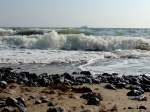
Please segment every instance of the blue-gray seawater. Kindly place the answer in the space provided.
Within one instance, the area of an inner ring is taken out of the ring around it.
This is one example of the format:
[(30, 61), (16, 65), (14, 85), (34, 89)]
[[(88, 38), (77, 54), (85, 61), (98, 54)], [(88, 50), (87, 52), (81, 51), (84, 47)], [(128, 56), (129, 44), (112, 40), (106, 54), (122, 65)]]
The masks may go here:
[(107, 72), (111, 72), (109, 73), (116, 72), (122, 74), (130, 74), (134, 75), (145, 74), (149, 74), (150, 72), (150, 29), (123, 28), (94, 28), (82, 27), (80, 28), (0, 28), (0, 63), (5, 63), (18, 64), (16, 63), (29, 64), (34, 63), (39, 64), (41, 63), (49, 65), (69, 65), (71, 66), (75, 64), (77, 65), (76, 68), (82, 70), (90, 70), (93, 74)]

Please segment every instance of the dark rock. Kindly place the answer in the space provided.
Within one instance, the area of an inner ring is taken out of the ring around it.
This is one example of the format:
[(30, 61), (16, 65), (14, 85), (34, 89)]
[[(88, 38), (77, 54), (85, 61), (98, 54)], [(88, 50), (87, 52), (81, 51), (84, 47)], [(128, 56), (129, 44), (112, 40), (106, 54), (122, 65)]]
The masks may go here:
[(26, 107), (25, 100), (23, 97), (20, 97), (16, 98), (18, 102), (16, 103), (20, 104), (23, 104), (24, 107)]
[(72, 76), (73, 75), (79, 74), (76, 72), (72, 72)]
[(141, 84), (141, 88), (145, 91), (143, 92), (150, 92), (150, 85), (144, 84), (142, 86)]
[(87, 105), (99, 105), (100, 101), (97, 97), (90, 97), (87, 101)]
[(40, 100), (47, 99), (47, 96), (42, 96), (41, 95)]
[(29, 100), (34, 99), (36, 98), (33, 96), (29, 96), (28, 100), (29, 98)]
[(143, 96), (145, 95), (141, 95), (139, 96), (129, 96), (129, 99), (133, 100), (142, 101), (147, 101), (147, 97)]
[(125, 88), (126, 84), (127, 83), (119, 83), (115, 84), (115, 86), (117, 89), (121, 89)]
[(132, 85), (128, 87), (128, 89), (133, 90), (137, 90), (141, 92), (143, 94), (144, 94), (144, 90), (140, 87), (142, 86), (136, 85)]
[(112, 73), (113, 76), (118, 76), (120, 74), (116, 73)]
[(92, 78), (92, 83), (95, 84), (100, 84), (100, 80), (98, 79)]
[(128, 107), (128, 109), (135, 109), (132, 107)]
[(25, 103), (23, 98), (21, 97), (15, 98), (17, 99), (10, 97), (9, 96), (6, 100), (6, 105), (8, 106), (17, 107), (19, 110), (19, 112), (26, 112)]
[(9, 97), (6, 99), (6, 104), (7, 106), (11, 106), (16, 107), (17, 102), (18, 102), (15, 98)]
[(132, 90), (128, 92), (127, 95), (128, 96), (139, 96), (143, 94), (143, 92), (136, 90)]
[(7, 83), (6, 81), (0, 81), (0, 87), (2, 88), (6, 88), (8, 84)]
[(43, 87), (45, 87), (49, 86), (49, 80), (43, 77), (42, 78), (38, 80), (38, 84)]
[(90, 77), (92, 74), (88, 71), (81, 71), (80, 74), (82, 75), (86, 75), (84, 76)]
[(50, 102), (48, 101), (50, 100), (46, 97), (42, 97), (40, 98), (43, 104), (44, 103)]
[(92, 82), (91, 78), (85, 77), (80, 77), (82, 76), (76, 78), (76, 82), (83, 83), (93, 84), (92, 83)]
[(35, 104), (41, 104), (43, 102), (40, 100), (35, 100)]
[(42, 99), (41, 101), (43, 102), (41, 103), (45, 103), (49, 102), (49, 99), (45, 98), (47, 99)]
[(141, 83), (144, 84), (150, 85), (150, 80), (148, 76), (143, 75), (142, 78)]
[(65, 78), (63, 79), (67, 79), (73, 81), (74, 81), (73, 75), (72, 77), (69, 73), (65, 73), (61, 76)]
[(111, 74), (107, 73), (103, 73), (102, 76), (113, 76)]
[(140, 101), (147, 101), (147, 97), (145, 96), (144, 96), (139, 99), (137, 100)]
[(111, 84), (106, 84), (104, 87), (107, 89), (116, 90), (116, 88)]
[(147, 109), (146, 107), (141, 105), (141, 106), (138, 107), (138, 109), (148, 110)]
[(80, 98), (86, 99), (87, 100), (87, 104), (90, 105), (99, 105), (100, 104), (100, 100), (102, 100), (102, 97), (96, 94), (97, 93), (89, 92), (91, 93), (86, 93), (82, 94)]
[(48, 106), (54, 106), (54, 105), (50, 100), (48, 103)]
[(61, 107), (49, 107), (47, 111), (48, 112), (65, 112), (63, 108)]

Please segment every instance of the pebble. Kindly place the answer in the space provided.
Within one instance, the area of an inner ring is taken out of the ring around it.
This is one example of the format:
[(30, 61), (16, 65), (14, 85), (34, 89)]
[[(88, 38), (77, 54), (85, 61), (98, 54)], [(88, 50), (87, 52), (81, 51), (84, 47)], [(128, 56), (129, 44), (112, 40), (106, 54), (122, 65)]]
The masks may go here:
[(116, 88), (111, 84), (106, 84), (104, 87), (107, 89), (116, 90)]
[(35, 100), (35, 104), (41, 104), (43, 102), (40, 100)]
[(141, 105), (141, 106), (138, 107), (138, 109), (148, 110), (147, 109), (146, 107)]
[(63, 108), (61, 107), (49, 107), (47, 111), (48, 112), (65, 112)]

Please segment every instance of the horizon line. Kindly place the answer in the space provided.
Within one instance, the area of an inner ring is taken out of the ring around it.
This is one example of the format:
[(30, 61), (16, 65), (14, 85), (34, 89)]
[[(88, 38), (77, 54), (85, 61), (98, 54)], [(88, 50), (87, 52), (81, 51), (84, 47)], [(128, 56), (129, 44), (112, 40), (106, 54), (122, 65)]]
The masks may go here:
[(0, 26), (0, 28), (83, 28), (81, 27), (90, 28), (105, 28), (103, 29), (107, 28), (118, 29), (150, 29), (150, 27), (101, 27), (87, 26)]

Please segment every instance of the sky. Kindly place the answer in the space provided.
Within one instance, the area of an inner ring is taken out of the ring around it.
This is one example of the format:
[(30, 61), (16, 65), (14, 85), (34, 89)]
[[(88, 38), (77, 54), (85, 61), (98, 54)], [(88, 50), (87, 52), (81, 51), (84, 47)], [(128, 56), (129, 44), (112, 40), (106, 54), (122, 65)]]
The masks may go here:
[(101, 27), (128, 28), (150, 28), (150, 0), (0, 0), (0, 27), (77, 27), (84, 26), (97, 27)]

